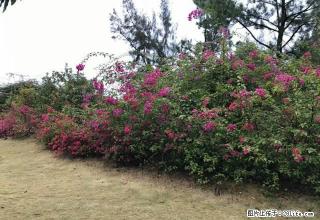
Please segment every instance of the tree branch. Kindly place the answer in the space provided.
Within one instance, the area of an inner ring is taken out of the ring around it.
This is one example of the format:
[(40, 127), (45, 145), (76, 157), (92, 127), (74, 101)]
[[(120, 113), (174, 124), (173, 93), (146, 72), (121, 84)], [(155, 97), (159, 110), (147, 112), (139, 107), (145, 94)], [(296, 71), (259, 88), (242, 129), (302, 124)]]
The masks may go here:
[(242, 23), (239, 19), (235, 18), (236, 21), (247, 30), (254, 40), (260, 44), (270, 49), (272, 49), (270, 46), (257, 39), (254, 35), (249, 29), (249, 28)]
[(297, 33), (305, 24), (306, 23), (302, 24), (293, 32), (293, 33), (286, 43), (281, 46), (281, 48), (284, 48), (293, 38)]

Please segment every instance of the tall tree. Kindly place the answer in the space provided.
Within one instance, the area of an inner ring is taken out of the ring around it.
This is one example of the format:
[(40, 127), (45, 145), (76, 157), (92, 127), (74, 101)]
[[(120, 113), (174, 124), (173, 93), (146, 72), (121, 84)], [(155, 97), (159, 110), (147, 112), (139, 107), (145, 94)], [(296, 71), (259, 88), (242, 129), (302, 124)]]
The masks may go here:
[[(204, 28), (208, 33), (213, 34), (217, 32), (217, 27), (221, 25), (227, 26), (229, 27), (237, 24), (244, 28), (249, 35), (258, 43), (263, 46), (270, 49), (274, 49), (281, 53), (293, 42), (304, 37), (308, 37), (308, 34), (312, 33), (312, 29), (315, 27), (316, 23), (311, 13), (320, 7), (320, 0), (248, 0), (242, 1), (238, 0), (194, 0), (195, 4), (204, 10), (205, 16), (199, 21), (199, 26)], [(266, 37), (257, 37), (257, 33), (253, 30), (267, 31)], [(273, 36), (270, 41), (270, 35)]]
[(17, 0), (0, 0), (0, 8), (3, 7), (3, 12), (6, 10), (10, 2), (12, 6), (13, 5), (15, 4)]
[(142, 62), (147, 64), (158, 63), (164, 58), (172, 55), (178, 51), (179, 47), (176, 41), (174, 24), (172, 24), (170, 11), (168, 5), (168, 0), (161, 0), (160, 10), (161, 9), (159, 17), (160, 22), (158, 22), (154, 12), (151, 18), (150, 18), (145, 15), (138, 12), (132, 0), (123, 0), (122, 4), (123, 10), (123, 16), (121, 16), (114, 10), (110, 16), (111, 28), (111, 32), (115, 34), (113, 37), (127, 41), (132, 49), (129, 53), (133, 57), (135, 62)]

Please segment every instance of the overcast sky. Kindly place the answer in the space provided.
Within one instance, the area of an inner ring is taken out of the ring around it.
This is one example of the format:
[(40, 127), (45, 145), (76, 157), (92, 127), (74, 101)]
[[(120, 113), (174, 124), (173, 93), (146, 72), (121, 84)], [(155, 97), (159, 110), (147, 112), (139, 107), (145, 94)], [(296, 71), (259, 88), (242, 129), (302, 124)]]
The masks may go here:
[[(64, 0), (24, 0), (18, 2), (13, 6), (8, 6), (6, 13), (0, 13), (0, 27), (1, 31), (0, 40), (0, 83), (4, 83), (9, 81), (7, 73), (12, 72), (26, 75), (30, 78), (40, 79), (45, 73), (54, 70), (63, 70), (66, 62), (73, 67), (86, 56), (90, 52), (98, 51), (111, 53), (120, 56), (128, 53), (128, 45), (120, 40), (112, 40), (109, 24), (109, 15), (115, 7), (116, 11), (121, 11), (121, 4), (122, 0)], [(169, 0), (173, 22), (178, 24), (177, 34), (179, 38), (187, 38), (196, 41), (202, 41), (203, 37), (201, 32), (198, 28), (195, 23), (187, 20), (188, 13), (192, 10), (196, 8), (192, 0)], [(160, 0), (134, 0), (137, 8), (145, 13), (150, 14), (154, 10), (158, 15), (160, 6)], [(89, 77), (94, 75), (93, 69), (96, 65), (93, 60), (87, 64), (85, 75)]]

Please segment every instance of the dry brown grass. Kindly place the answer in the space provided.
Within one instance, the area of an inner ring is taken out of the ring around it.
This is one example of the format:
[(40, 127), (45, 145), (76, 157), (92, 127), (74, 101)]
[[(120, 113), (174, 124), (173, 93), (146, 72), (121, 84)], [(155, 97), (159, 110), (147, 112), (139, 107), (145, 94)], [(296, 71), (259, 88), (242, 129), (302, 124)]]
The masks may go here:
[(313, 197), (295, 195), (278, 198), (265, 198), (257, 188), (238, 189), (232, 193), (227, 193), (217, 196), (209, 189), (205, 190), (195, 186), (189, 181), (166, 176), (158, 177), (155, 173), (131, 169), (118, 169), (107, 166), (100, 161), (92, 160), (83, 161), (55, 158), (53, 154), (31, 139), (18, 141), (14, 140), (0, 141), (0, 219), (10, 220), (23, 219), (64, 219), (68, 220), (79, 219), (129, 219), (184, 219), (216, 219), (221, 220), (246, 219), (246, 208), (256, 208), (297, 209), (303, 211), (312, 210), (317, 212), (315, 219), (319, 216), (320, 203)]

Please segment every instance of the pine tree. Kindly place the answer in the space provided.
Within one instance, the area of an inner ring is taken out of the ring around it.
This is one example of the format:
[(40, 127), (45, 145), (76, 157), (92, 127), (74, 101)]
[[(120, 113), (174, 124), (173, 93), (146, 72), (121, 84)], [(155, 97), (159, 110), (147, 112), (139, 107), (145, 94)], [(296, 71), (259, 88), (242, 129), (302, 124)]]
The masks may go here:
[[(281, 53), (288, 49), (288, 46), (298, 39), (309, 37), (316, 24), (312, 13), (320, 7), (320, 0), (246, 0), (245, 2), (238, 0), (194, 0), (195, 4), (199, 7), (203, 9), (205, 13), (205, 17), (199, 22), (199, 26), (205, 29), (205, 35), (214, 36), (219, 26), (224, 26), (229, 27), (237, 24), (244, 28), (249, 35), (259, 44), (267, 48), (275, 50)], [(254, 30), (268, 31), (266, 37), (259, 38)], [(274, 36), (271, 40), (270, 36)]]
[(123, 10), (123, 15), (122, 17), (114, 10), (110, 16), (111, 28), (111, 32), (115, 34), (114, 38), (122, 39), (128, 42), (132, 50), (128, 53), (133, 57), (135, 62), (141, 62), (148, 64), (160, 63), (162, 59), (169, 57), (178, 52), (181, 48), (176, 42), (175, 31), (176, 29), (172, 23), (171, 16), (167, 0), (161, 0), (160, 10), (161, 9), (159, 17), (160, 22), (158, 22), (154, 12), (151, 18), (138, 12), (132, 0), (123, 0), (122, 4)]
[(0, 0), (0, 8), (3, 7), (3, 12), (6, 10), (10, 2), (11, 5), (14, 5), (16, 2), (16, 0)]

